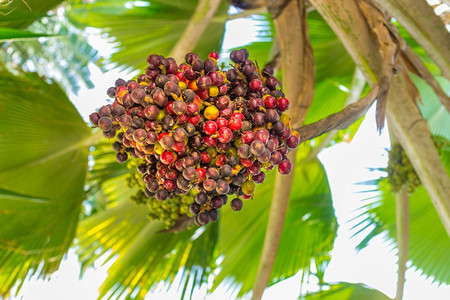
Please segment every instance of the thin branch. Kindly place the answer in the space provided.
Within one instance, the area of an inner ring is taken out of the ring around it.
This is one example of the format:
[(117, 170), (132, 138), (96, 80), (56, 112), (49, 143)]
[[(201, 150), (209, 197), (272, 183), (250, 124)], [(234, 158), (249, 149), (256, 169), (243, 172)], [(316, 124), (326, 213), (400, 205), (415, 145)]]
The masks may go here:
[(331, 115), (318, 121), (301, 127), (297, 129), (299, 133), (301, 143), (319, 136), (332, 130), (338, 130), (347, 128), (365, 114), (375, 100), (379, 92), (379, 86), (377, 83), (367, 95), (356, 102), (348, 106), (339, 112)]
[(193, 50), (206, 29), (211, 21), (218, 8), (221, 1), (219, 0), (199, 0), (196, 8), (193, 15), (191, 16), (190, 21), (186, 29), (180, 39), (171, 51), (171, 56), (178, 62), (183, 61), (185, 54)]
[(398, 248), (398, 267), (397, 288), (396, 293), (395, 300), (402, 300), (403, 296), (404, 287), (405, 281), (406, 265), (408, 258), (409, 237), (410, 223), (409, 200), (408, 193), (408, 189), (405, 183), (395, 195), (396, 205), (396, 225)]
[[(304, 0), (292, 0), (284, 7), (285, 1), (280, 1), (282, 7), (281, 12), (274, 21), (281, 55), (283, 75), (283, 88), (286, 94), (291, 100), (290, 114), (295, 117), (292, 122), (299, 125), (303, 123), (307, 110), (312, 102), (314, 87), (314, 67), (312, 51), (307, 31), (306, 20), (306, 13)], [(253, 288), (252, 300), (256, 300), (261, 298), (270, 278), (280, 241), (290, 194), (294, 172), (293, 171), (288, 175), (277, 174), (274, 189), (268, 223), (263, 248), (257, 273)], [(294, 171), (295, 165), (296, 151), (291, 151), (288, 155)]]

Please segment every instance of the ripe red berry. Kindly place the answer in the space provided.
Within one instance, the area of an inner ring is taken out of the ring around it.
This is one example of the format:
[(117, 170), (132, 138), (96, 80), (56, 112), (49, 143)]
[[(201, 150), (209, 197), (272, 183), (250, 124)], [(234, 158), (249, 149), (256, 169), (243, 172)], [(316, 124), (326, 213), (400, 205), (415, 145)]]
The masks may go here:
[(227, 159), (226, 155), (224, 154), (220, 154), (215, 157), (215, 164), (217, 167), (221, 167), (226, 163)]
[(288, 159), (284, 159), (278, 166), (278, 170), (280, 174), (286, 175), (290, 173), (292, 169), (292, 167), (291, 163)]
[(245, 116), (243, 114), (239, 112), (237, 112), (233, 113), (230, 117), (231, 118), (235, 118), (235, 117), (239, 118), (242, 122), (245, 120)]
[(242, 126), (242, 122), (240, 118), (238, 117), (231, 117), (228, 123), (228, 127), (232, 130), (234, 131), (238, 131)]
[(251, 142), (255, 139), (255, 135), (254, 132), (250, 131), (247, 131), (243, 133), (241, 137), (241, 141), (246, 144), (251, 144)]
[(205, 179), (206, 175), (206, 170), (203, 168), (197, 168), (196, 170), (198, 177), (198, 181), (201, 182)]
[(296, 135), (291, 135), (286, 141), (286, 143), (289, 149), (296, 149), (298, 147), (299, 143), (299, 137), (295, 136)]
[(279, 98), (277, 101), (277, 107), (280, 111), (284, 111), (288, 109), (290, 104), (288, 99), (286, 98)]
[(219, 53), (215, 51), (213, 51), (207, 56), (214, 59), (217, 60), (215, 61), (219, 60)]
[(188, 122), (195, 126), (199, 124), (201, 120), (201, 119), (200, 115), (194, 115), (196, 116), (189, 117), (189, 118)]
[(232, 140), (233, 136), (232, 130), (230, 128), (226, 127), (223, 127), (219, 129), (218, 134), (218, 138), (219, 142), (224, 143), (224, 144), (228, 143)]
[(215, 121), (219, 129), (223, 127), (229, 126), (228, 125), (228, 120), (222, 117), (220, 117), (215, 120)]
[(166, 165), (172, 164), (176, 159), (176, 155), (173, 152), (166, 150), (161, 154), (160, 158), (161, 162)]
[(205, 164), (206, 164), (210, 163), (212, 159), (210, 155), (205, 151), (201, 153), (201, 162)]
[(217, 139), (215, 138), (213, 138), (209, 136), (204, 136), (203, 139), (204, 144), (208, 147), (215, 147), (217, 144)]
[(203, 129), (204, 129), (205, 134), (210, 135), (212, 135), (217, 131), (218, 127), (215, 121), (206, 121)]
[(249, 86), (250, 90), (255, 91), (259, 91), (263, 85), (262, 81), (259, 79), (254, 79), (250, 81)]
[(244, 167), (250, 167), (253, 163), (253, 159), (251, 158), (242, 158), (241, 157), (240, 162)]

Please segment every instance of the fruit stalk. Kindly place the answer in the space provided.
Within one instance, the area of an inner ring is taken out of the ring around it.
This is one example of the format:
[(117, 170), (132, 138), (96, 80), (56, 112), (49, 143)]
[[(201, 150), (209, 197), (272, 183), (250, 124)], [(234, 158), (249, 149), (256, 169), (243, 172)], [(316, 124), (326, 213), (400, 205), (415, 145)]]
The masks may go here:
[(190, 21), (186, 29), (181, 37), (171, 51), (171, 56), (177, 61), (182, 61), (186, 53), (191, 52), (195, 47), (200, 38), (208, 26), (217, 10), (221, 1), (219, 0), (199, 0), (196, 8), (193, 15), (190, 19)]

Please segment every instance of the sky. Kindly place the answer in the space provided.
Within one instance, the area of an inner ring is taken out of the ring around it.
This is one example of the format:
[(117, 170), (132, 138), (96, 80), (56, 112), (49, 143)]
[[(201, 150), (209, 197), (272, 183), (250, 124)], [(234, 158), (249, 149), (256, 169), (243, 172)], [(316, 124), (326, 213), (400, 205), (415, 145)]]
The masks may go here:
[[(359, 252), (354, 251), (359, 241), (357, 237), (353, 238), (348, 221), (355, 215), (354, 210), (360, 206), (360, 201), (368, 196), (356, 193), (367, 188), (354, 183), (380, 177), (381, 172), (370, 171), (371, 168), (385, 167), (388, 160), (386, 149), (390, 146), (387, 127), (380, 136), (376, 130), (373, 106), (369, 111), (358, 132), (351, 143), (342, 143), (322, 151), (319, 156), (326, 169), (331, 187), (335, 211), (339, 224), (338, 234), (332, 254), (332, 258), (325, 274), (325, 281), (330, 282), (344, 281), (365, 284), (382, 292), (391, 297), (395, 297), (396, 279), (396, 259), (395, 254), (383, 237), (376, 237), (370, 242), (368, 247)], [(25, 283), (17, 299), (30, 300), (64, 300), (96, 299), (100, 285), (106, 277), (109, 264), (102, 266), (98, 263), (80, 278), (78, 261), (74, 250), (71, 249), (57, 272), (52, 276), (51, 280), (34, 279)], [(129, 78), (136, 74), (112, 71), (104, 74), (96, 67), (90, 64), (91, 77), (95, 85), (93, 90), (81, 89), (77, 95), (72, 94), (70, 97), (85, 120), (91, 112), (105, 103), (105, 91), (118, 77)], [(450, 286), (439, 286), (410, 268), (406, 273), (405, 300), (421, 300), (425, 299), (442, 300), (447, 299), (450, 294)], [(257, 23), (249, 19), (236, 19), (227, 23), (224, 49), (240, 46), (255, 38)], [(300, 273), (267, 289), (263, 296), (263, 300), (279, 299), (281, 293), (284, 300), (298, 299), (301, 274)], [(150, 299), (178, 299), (180, 292), (173, 288), (166, 292), (163, 283), (156, 290)], [(204, 298), (211, 300), (234, 299), (236, 294), (223, 288)], [(90, 41), (93, 46), (98, 48), (103, 55), (110, 55), (110, 47), (101, 39), (94, 35)], [(311, 281), (304, 286), (304, 290), (313, 291), (318, 289), (317, 283), (311, 275)], [(207, 287), (195, 291), (194, 299), (203, 299)]]

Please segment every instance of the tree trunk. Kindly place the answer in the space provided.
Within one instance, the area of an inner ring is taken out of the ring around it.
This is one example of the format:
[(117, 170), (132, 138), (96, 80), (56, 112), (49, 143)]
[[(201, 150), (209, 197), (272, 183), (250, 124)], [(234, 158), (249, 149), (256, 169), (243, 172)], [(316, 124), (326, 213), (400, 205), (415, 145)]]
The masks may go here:
[[(400, 143), (405, 150), (417, 173), (422, 183), (426, 188), (438, 214), (449, 235), (450, 235), (450, 181), (435, 147), (429, 130), (417, 107), (398, 77), (393, 77), (387, 100), (387, 116), (389, 126), (395, 133)], [(311, 0), (311, 2), (335, 32), (365, 76), (370, 85), (375, 85), (382, 61), (377, 44), (369, 27), (359, 9), (355, 0)]]

